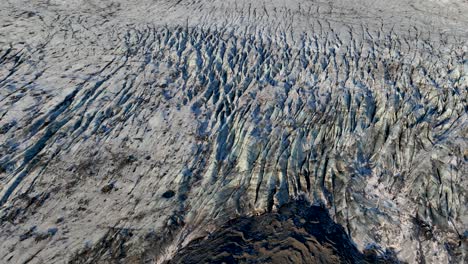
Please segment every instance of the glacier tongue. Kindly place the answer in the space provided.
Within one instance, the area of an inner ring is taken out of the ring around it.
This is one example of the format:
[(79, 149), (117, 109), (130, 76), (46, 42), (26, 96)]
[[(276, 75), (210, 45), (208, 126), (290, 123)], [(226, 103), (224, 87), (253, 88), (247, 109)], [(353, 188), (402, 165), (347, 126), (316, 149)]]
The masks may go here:
[(11, 0), (0, 3), (0, 206), (0, 258), (8, 263), (106, 263), (161, 262), (180, 257), (202, 237), (216, 237), (230, 220), (269, 217), (302, 199), (327, 210), (333, 221), (340, 225), (361, 252), (377, 247), (408, 263), (461, 263), (466, 260), (468, 223), (466, 189), (467, 161), (468, 23), (468, 4), (464, 1), (292, 1), (132, 1)]

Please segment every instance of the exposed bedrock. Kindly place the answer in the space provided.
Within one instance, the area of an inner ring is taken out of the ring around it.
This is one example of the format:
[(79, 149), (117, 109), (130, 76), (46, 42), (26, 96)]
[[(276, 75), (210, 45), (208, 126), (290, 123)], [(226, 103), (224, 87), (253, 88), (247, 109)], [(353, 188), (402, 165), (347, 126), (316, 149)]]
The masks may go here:
[[(310, 251), (326, 258), (356, 258), (355, 260), (370, 261), (362, 252), (378, 248), (375, 258), (382, 258), (382, 251), (408, 263), (461, 263), (467, 260), (467, 127), (468, 58), (465, 32), (456, 26), (468, 25), (465, 20), (439, 17), (440, 25), (420, 22), (431, 19), (410, 8), (415, 24), (402, 14), (400, 25), (370, 19), (381, 15), (392, 22), (390, 13), (372, 13), (366, 19), (344, 7), (331, 8), (310, 0), (281, 7), (277, 0), (269, 4), (190, 4), (186, 1), (141, 1), (146, 4), (128, 6), (113, 0), (102, 7), (84, 3), (81, 6), (0, 4), (11, 11), (0, 19), (11, 31), (0, 30), (0, 258), (8, 263), (159, 263), (195, 255), (208, 243), (220, 246), (213, 256), (221, 253), (224, 241), (217, 240), (222, 235), (233, 239), (249, 239), (241, 234), (246, 225), (281, 243), (291, 243), (306, 264)], [(317, 215), (296, 205), (299, 196), (313, 204), (311, 211), (327, 209), (331, 218), (317, 227), (311, 219)], [(325, 230), (327, 224), (347, 235), (340, 243), (322, 241), (313, 229)], [(259, 248), (238, 258), (254, 258), (255, 254), (283, 254), (279, 251), (260, 252)], [(292, 241), (286, 235), (291, 229), (303, 238)], [(468, 10), (466, 4), (454, 0), (459, 10)], [(301, 216), (307, 224), (305, 228), (295, 222)], [(278, 223), (279, 234), (271, 222), (286, 216)], [(271, 227), (261, 231), (262, 222)], [(26, 25), (33, 33), (20, 30)], [(338, 247), (351, 246), (343, 252)]]
[(169, 263), (308, 263), (400, 263), (391, 250), (383, 251), (375, 245), (366, 249), (364, 254), (358, 251), (341, 226), (334, 223), (324, 208), (319, 206), (310, 206), (304, 199), (285, 204), (275, 213), (267, 213), (261, 216), (243, 217), (231, 220), (207, 237), (194, 240), (187, 246), (178, 252)]

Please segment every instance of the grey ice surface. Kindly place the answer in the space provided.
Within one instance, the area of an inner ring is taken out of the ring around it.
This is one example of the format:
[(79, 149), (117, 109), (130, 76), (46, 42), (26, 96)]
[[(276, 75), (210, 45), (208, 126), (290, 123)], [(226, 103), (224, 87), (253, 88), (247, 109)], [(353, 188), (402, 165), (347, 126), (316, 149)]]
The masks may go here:
[(468, 242), (467, 181), (468, 87), (468, 2), (464, 0), (355, 0), (321, 1), (135, 0), (0, 0), (0, 263), (161, 263), (171, 258), (193, 240), (205, 236), (230, 219), (272, 212), (300, 196), (327, 208), (333, 220), (342, 226), (361, 252), (371, 246), (394, 251), (399, 260), (410, 263), (466, 263)]

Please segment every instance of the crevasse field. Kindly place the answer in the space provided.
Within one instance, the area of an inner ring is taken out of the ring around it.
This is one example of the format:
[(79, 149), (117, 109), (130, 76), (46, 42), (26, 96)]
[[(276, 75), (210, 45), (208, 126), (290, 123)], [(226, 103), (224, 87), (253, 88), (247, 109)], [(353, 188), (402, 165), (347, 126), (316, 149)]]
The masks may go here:
[(0, 263), (435, 263), (466, 263), (468, 246), (467, 167), (468, 155), (468, 2), (464, 0), (340, 0), (336, 1), (158, 0), (1, 0), (0, 5)]

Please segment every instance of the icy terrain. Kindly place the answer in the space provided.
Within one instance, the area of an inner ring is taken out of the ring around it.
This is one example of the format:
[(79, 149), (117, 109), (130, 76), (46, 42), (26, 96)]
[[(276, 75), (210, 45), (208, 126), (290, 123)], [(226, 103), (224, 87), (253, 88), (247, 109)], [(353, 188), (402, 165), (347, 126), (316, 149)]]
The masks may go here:
[[(223, 245), (216, 237), (239, 237), (239, 227), (246, 223), (267, 223), (300, 196), (327, 212), (344, 233), (342, 245), (327, 242), (333, 253), (352, 242), (349, 253), (361, 260), (370, 249), (380, 258), (391, 257), (407, 263), (466, 263), (468, 256), (467, 160), (468, 108), (468, 2), (464, 0), (355, 0), (324, 1), (132, 0), (0, 0), (0, 263), (162, 263), (174, 258), (173, 263), (191, 263), (199, 245)], [(316, 225), (309, 218), (297, 225), (294, 213), (278, 223), (278, 229), (301, 229), (309, 241), (314, 240), (302, 225)], [(295, 263), (309, 263), (309, 256), (295, 254)], [(276, 256), (266, 249), (256, 249), (265, 256)], [(267, 260), (283, 264), (284, 258)], [(326, 226), (340, 229), (325, 219)], [(233, 228), (223, 231), (228, 222)]]

